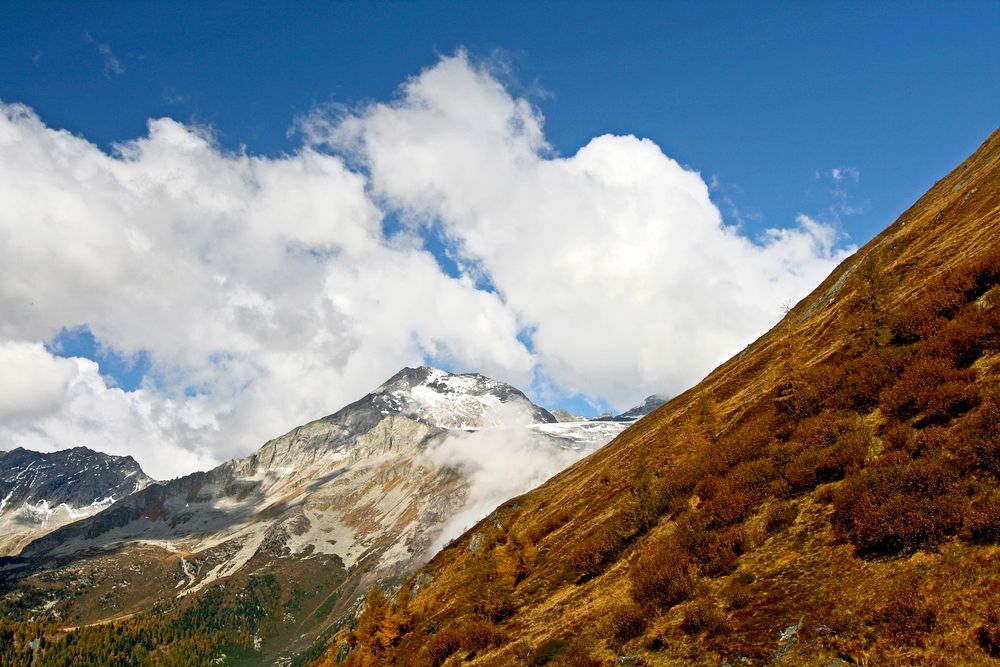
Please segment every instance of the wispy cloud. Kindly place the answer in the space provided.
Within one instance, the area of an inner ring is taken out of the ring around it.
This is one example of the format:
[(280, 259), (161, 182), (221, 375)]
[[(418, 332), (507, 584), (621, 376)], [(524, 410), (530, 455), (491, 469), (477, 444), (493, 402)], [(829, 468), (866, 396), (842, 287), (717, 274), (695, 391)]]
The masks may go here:
[(102, 70), (105, 77), (109, 79), (113, 76), (123, 74), (125, 70), (121, 63), (112, 50), (110, 44), (97, 42), (89, 33), (84, 33), (83, 37), (87, 43), (93, 44), (102, 58), (103, 62)]
[(831, 207), (832, 213), (838, 217), (864, 214), (865, 209), (864, 205), (858, 204), (853, 201), (854, 191), (860, 183), (860, 172), (856, 167), (836, 167), (830, 170), (830, 177), (833, 182), (833, 186), (829, 191), (834, 198), (834, 202)]
[(858, 185), (860, 178), (860, 173), (858, 169), (854, 167), (835, 167), (830, 171), (831, 178), (837, 183), (848, 181)]
[(762, 217), (759, 211), (742, 209), (736, 204), (736, 199), (744, 194), (743, 188), (737, 184), (723, 182), (718, 176), (713, 174), (708, 183), (712, 198), (723, 209), (730, 224), (740, 228), (747, 222), (759, 222)]
[(867, 204), (856, 202), (857, 189), (860, 184), (860, 170), (852, 166), (845, 166), (826, 169), (815, 169), (814, 174), (814, 179), (817, 185), (831, 201), (821, 216), (835, 223), (839, 223), (843, 217), (865, 214)]
[(165, 89), (162, 93), (162, 100), (168, 104), (175, 105), (187, 103), (187, 97), (171, 89)]

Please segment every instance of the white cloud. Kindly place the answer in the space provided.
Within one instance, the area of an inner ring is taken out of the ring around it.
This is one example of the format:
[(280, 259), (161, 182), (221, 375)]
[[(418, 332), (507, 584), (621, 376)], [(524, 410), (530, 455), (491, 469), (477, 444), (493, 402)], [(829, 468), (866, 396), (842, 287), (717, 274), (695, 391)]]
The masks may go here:
[(503, 427), (487, 428), (472, 432), (454, 432), (427, 450), (424, 455), (431, 464), (438, 468), (451, 467), (460, 469), (468, 481), (469, 492), (462, 510), (447, 519), (429, 552), (435, 553), (450, 540), (463, 533), (505, 501), (532, 489), (582, 457), (589, 452), (562, 449), (539, 433), (523, 426), (532, 422), (532, 416), (526, 412), (518, 412), (510, 405)]
[(857, 184), (860, 179), (860, 173), (858, 169), (854, 167), (839, 167), (831, 169), (831, 178), (836, 182), (849, 181)]
[(70, 380), (75, 376), (75, 365), (71, 360), (53, 358), (39, 343), (0, 341), (0, 368), (8, 381), (0, 382), (0, 420), (13, 421), (37, 418), (57, 408), (64, 399)]
[(464, 257), (487, 273), (521, 323), (534, 329), (534, 349), (547, 377), (565, 389), (604, 397), (620, 409), (655, 391), (677, 393), (773, 324), (786, 301), (797, 301), (846, 255), (836, 247), (834, 230), (802, 216), (794, 228), (769, 231), (755, 242), (725, 226), (701, 176), (666, 156), (654, 142), (630, 136), (599, 136), (570, 157), (552, 157), (542, 135), (542, 115), (525, 100), (513, 98), (488, 72), (459, 53), (407, 82), (396, 102), (371, 105), (353, 114), (305, 120), (308, 137), (350, 154), (368, 169), (376, 194), (416, 225), (439, 220)]
[[(460, 54), (443, 60), (405, 83), (398, 100), (331, 116), (315, 115), (303, 124), (310, 143), (292, 154), (271, 159), (221, 151), (208, 131), (166, 119), (150, 120), (147, 135), (104, 153), (84, 139), (46, 126), (31, 110), (16, 104), (0, 105), (0, 338), (5, 346), (50, 341), (62, 328), (88, 327), (101, 344), (125, 355), (147, 350), (152, 377), (135, 393), (109, 388), (83, 360), (63, 391), (60, 381), (38, 379), (39, 396), (0, 415), (5, 445), (54, 449), (79, 444), (132, 453), (153, 475), (167, 476), (247, 453), (269, 437), (338, 408), (362, 395), (401, 368), (430, 356), (524, 386), (533, 381), (629, 407), (648, 393), (680, 391), (774, 323), (785, 301), (795, 302), (823, 277), (843, 255), (832, 229), (806, 217), (754, 241), (725, 226), (702, 177), (666, 156), (653, 142), (629, 136), (598, 136), (571, 157), (554, 157), (544, 138), (541, 114), (528, 101), (512, 96), (489, 71)], [(422, 247), (421, 234), (430, 224), (440, 224), (467, 275), (452, 279)], [(392, 208), (410, 226), (389, 238), (382, 233), (383, 210)], [(0, 396), (16, 396), (31, 383), (20, 374), (3, 373)], [(47, 416), (31, 430), (13, 416), (33, 412)], [(516, 337), (525, 328), (533, 329), (534, 355)], [(498, 294), (475, 289), (481, 276), (497, 287)], [(35, 360), (68, 374), (65, 360)]]

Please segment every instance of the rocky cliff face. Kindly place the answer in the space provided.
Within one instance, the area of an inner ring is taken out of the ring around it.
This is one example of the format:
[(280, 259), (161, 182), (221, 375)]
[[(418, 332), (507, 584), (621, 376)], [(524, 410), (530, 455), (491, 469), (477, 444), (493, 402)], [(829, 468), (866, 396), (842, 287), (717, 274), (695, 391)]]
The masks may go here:
[(110, 506), (115, 502), (147, 486), (152, 481), (131, 457), (112, 456), (81, 447), (50, 453), (41, 453), (18, 448), (0, 455), (0, 556), (16, 554), (25, 544), (65, 524), (91, 516)]

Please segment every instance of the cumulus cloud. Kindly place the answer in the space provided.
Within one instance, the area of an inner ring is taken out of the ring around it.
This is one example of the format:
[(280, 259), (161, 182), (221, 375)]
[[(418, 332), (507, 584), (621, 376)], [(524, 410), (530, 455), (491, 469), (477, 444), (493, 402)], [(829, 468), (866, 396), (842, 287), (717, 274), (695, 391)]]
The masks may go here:
[(620, 409), (657, 390), (676, 394), (775, 322), (783, 303), (798, 300), (845, 256), (832, 229), (803, 216), (794, 227), (771, 230), (754, 240), (725, 225), (701, 176), (666, 156), (654, 142), (630, 136), (600, 135), (569, 157), (553, 156), (543, 137), (541, 113), (526, 100), (513, 97), (486, 69), (460, 53), (405, 83), (397, 101), (369, 106), (351, 114), (305, 119), (306, 134), (314, 141), (349, 154), (366, 167), (376, 195), (416, 227), (439, 223), (467, 263), (485, 272), (522, 325), (532, 330), (535, 355), (546, 376), (562, 388), (604, 398)]
[[(108, 387), (88, 361), (35, 358), (50, 374), (3, 373), (3, 444), (52, 449), (81, 444), (129, 450), (153, 475), (168, 476), (244, 454), (273, 435), (334, 410), (362, 395), (401, 368), (431, 358), (448, 360), (455, 370), (475, 370), (510, 382), (587, 395), (626, 408), (652, 392), (677, 393), (777, 321), (783, 303), (798, 300), (845, 255), (832, 228), (802, 215), (793, 226), (750, 238), (724, 223), (701, 176), (670, 159), (651, 141), (629, 136), (598, 136), (570, 157), (557, 156), (545, 141), (542, 115), (528, 100), (512, 95), (489, 70), (459, 52), (405, 82), (396, 100), (333, 113), (317, 113), (302, 122), (306, 144), (288, 156), (267, 158), (220, 150), (209, 131), (167, 119), (150, 120), (147, 134), (105, 153), (85, 139), (47, 126), (29, 108), (0, 104), (0, 347), (14, 349), (51, 340), (62, 330), (88, 327), (100, 344), (125, 356), (146, 351), (150, 370), (143, 387), (131, 393)], [(430, 228), (442, 232), (462, 274), (449, 277), (422, 245)], [(391, 236), (382, 229), (388, 213), (405, 225)], [(49, 420), (31, 432), (22, 423), (29, 413)], [(11, 399), (34, 382), (39, 392), (19, 403)], [(530, 331), (531, 349), (521, 342)]]
[(71, 379), (75, 376), (76, 366), (71, 360), (53, 358), (40, 343), (0, 341), (0, 365), (6, 377), (17, 380), (0, 382), (0, 419), (13, 422), (28, 418), (36, 418), (56, 409), (64, 399)]

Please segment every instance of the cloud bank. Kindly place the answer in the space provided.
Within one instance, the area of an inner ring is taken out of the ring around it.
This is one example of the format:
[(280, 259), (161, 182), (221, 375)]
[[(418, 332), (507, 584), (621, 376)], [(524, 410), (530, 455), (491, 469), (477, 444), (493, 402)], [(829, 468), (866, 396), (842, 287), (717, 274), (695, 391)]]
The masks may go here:
[(425, 457), (436, 467), (451, 467), (460, 469), (468, 482), (468, 495), (462, 510), (447, 519), (429, 551), (428, 556), (433, 555), (452, 539), (463, 533), (505, 501), (531, 490), (584, 456), (591, 451), (562, 449), (544, 436), (523, 426), (513, 425), (505, 428), (488, 428), (473, 432), (455, 432), (425, 453)]
[[(677, 393), (777, 321), (783, 303), (801, 299), (845, 254), (833, 229), (802, 215), (792, 226), (752, 239), (725, 225), (700, 175), (669, 158), (652, 142), (629, 136), (598, 136), (570, 157), (557, 156), (545, 142), (542, 115), (528, 100), (514, 96), (489, 69), (459, 52), (405, 82), (394, 101), (315, 114), (301, 121), (304, 144), (291, 155), (269, 158), (221, 151), (208, 130), (167, 119), (150, 120), (147, 134), (106, 153), (83, 138), (51, 128), (24, 105), (0, 105), (0, 362), (0, 449), (23, 446), (49, 450), (82, 444), (113, 453), (131, 453), (153, 476), (169, 477), (247, 453), (269, 437), (333, 411), (362, 395), (401, 368), (431, 358), (508, 381), (603, 399), (622, 409), (653, 392)], [(88, 327), (100, 344), (126, 356), (146, 351), (150, 369), (142, 387), (130, 392), (114, 387), (90, 360), (56, 358), (40, 345), (76, 327)], [(431, 231), (441, 234), (461, 270), (456, 277), (443, 270), (424, 244)]]

